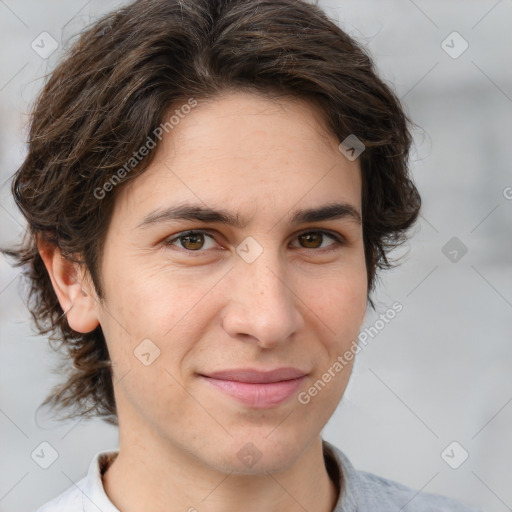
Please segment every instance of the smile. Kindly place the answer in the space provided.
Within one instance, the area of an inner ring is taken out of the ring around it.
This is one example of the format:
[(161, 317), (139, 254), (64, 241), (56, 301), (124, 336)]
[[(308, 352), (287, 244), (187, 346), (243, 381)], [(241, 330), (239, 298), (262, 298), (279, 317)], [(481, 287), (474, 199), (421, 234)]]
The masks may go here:
[(306, 377), (304, 376), (298, 378), (276, 382), (262, 383), (253, 383), (241, 382), (233, 380), (224, 380), (200, 375), (200, 377), (208, 384), (214, 387), (222, 392), (251, 407), (256, 408), (268, 408), (277, 406), (283, 403), (297, 391)]

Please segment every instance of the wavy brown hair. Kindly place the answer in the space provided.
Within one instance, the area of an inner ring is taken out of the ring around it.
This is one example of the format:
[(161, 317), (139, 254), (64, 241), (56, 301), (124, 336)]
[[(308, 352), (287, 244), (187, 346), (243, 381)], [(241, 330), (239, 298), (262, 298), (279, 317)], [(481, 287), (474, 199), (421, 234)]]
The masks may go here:
[(95, 193), (125, 164), (174, 109), (192, 97), (198, 100), (212, 98), (231, 90), (306, 99), (320, 108), (328, 127), (340, 142), (353, 133), (367, 147), (359, 158), (362, 174), (362, 207), (364, 244), (370, 305), (378, 270), (394, 266), (387, 253), (405, 241), (407, 229), (417, 220), (421, 199), (409, 175), (408, 158), (412, 138), (409, 130), (410, 122), (393, 90), (377, 76), (373, 62), (362, 46), (347, 34), (318, 7), (301, 0), (137, 0), (96, 21), (79, 35), (48, 79), (32, 110), (26, 159), (13, 177), (12, 190), (16, 203), (29, 223), (22, 244), (2, 251), (15, 258), (30, 283), (28, 302), (38, 333), (47, 335), (55, 351), (64, 347), (69, 366), (65, 381), (53, 389), (42, 404), (72, 411), (62, 419), (96, 416), (118, 426), (111, 363), (101, 327), (85, 335), (70, 329), (36, 245), (38, 238), (59, 247), (66, 259), (86, 265), (100, 301), (103, 295), (100, 271), (103, 244), (117, 193), (128, 182), (144, 172), (156, 153), (151, 150), (112, 191), (100, 200)]

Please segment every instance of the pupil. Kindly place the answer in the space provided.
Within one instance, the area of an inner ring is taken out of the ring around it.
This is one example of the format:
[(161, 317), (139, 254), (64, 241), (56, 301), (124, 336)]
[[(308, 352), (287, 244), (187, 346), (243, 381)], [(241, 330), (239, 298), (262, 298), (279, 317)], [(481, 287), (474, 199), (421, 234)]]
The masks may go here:
[(306, 244), (313, 243), (314, 247), (316, 247), (319, 245), (311, 241), (316, 237), (318, 242), (319, 235), (318, 237), (318, 234), (312, 233), (308, 233), (301, 236), (306, 239)]
[[(201, 234), (191, 234), (184, 237), (185, 241), (185, 243), (188, 243), (190, 241), (193, 246), (198, 243), (200, 247), (201, 243)], [(191, 247), (196, 249), (199, 247)], [(198, 240), (199, 238), (199, 242)]]

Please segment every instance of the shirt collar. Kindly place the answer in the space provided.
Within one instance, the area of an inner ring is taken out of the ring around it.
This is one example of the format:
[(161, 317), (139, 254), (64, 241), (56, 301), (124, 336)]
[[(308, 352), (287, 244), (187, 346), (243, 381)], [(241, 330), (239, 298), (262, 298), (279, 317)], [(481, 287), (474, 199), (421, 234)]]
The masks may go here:
[(103, 474), (107, 467), (118, 454), (118, 450), (112, 449), (106, 451), (98, 452), (93, 458), (90, 464), (82, 497), (82, 506), (83, 512), (120, 512), (112, 503), (105, 492), (102, 479)]
[(354, 467), (346, 455), (339, 448), (324, 440), (322, 441), (325, 464), (330, 477), (335, 483), (338, 490), (338, 499), (332, 512), (365, 512), (369, 510), (365, 496), (365, 483), (363, 482), (359, 473)]

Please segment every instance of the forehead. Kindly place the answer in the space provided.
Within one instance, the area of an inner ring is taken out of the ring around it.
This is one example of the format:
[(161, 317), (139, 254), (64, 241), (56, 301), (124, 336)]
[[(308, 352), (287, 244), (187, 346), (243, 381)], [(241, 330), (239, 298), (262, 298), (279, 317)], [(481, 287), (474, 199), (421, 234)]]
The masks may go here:
[(153, 161), (147, 170), (123, 188), (116, 200), (116, 209), (141, 211), (160, 206), (170, 206), (176, 202), (190, 201), (216, 207), (232, 205), (234, 211), (243, 204), (251, 214), (255, 205), (275, 211), (293, 206), (308, 207), (341, 200), (350, 201), (356, 208), (360, 209), (361, 179), (358, 161), (348, 161), (338, 149), (339, 140), (328, 131), (321, 113), (318, 108), (303, 100), (269, 97), (246, 93), (233, 93), (199, 103), (196, 107), (181, 115), (170, 131), (164, 135)]
[[(190, 143), (208, 146), (217, 153), (244, 158), (252, 152), (262, 157), (267, 152), (278, 153), (298, 153), (307, 149), (311, 150), (314, 145), (322, 145), (325, 152), (333, 151), (333, 144), (337, 145), (336, 138), (327, 127), (326, 115), (319, 106), (302, 98), (277, 95), (273, 93), (267, 95), (239, 91), (222, 94), (216, 97), (199, 101), (197, 107), (179, 121), (179, 125), (173, 128), (171, 137), (166, 137), (161, 146), (161, 150), (173, 150), (178, 153), (180, 146), (187, 147)], [(302, 147), (304, 140), (309, 140), (313, 143), (307, 148)], [(294, 142), (301, 144), (294, 147)]]

